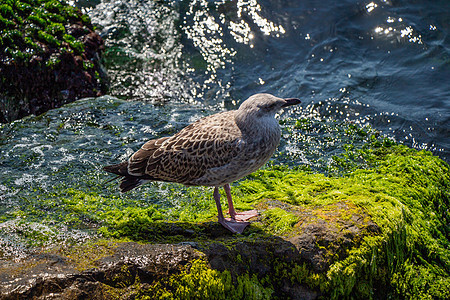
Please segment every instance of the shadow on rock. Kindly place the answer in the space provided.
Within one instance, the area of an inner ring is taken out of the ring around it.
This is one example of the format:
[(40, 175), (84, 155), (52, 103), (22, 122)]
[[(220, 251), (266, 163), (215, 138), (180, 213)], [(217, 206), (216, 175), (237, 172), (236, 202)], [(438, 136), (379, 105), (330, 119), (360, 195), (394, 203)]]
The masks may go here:
[[(378, 228), (357, 211), (339, 226), (324, 217), (325, 213), (319, 218), (314, 217), (311, 211), (303, 210), (294, 212), (302, 216), (295, 230), (288, 235), (282, 236), (267, 233), (259, 226), (249, 226), (243, 235), (234, 235), (215, 222), (208, 222), (199, 224), (176, 222), (159, 222), (138, 227), (133, 236), (127, 237), (146, 243), (106, 241), (59, 250), (51, 253), (35, 254), (20, 262), (2, 261), (0, 267), (0, 294), (2, 299), (43, 299), (50, 296), (65, 299), (108, 299), (116, 297), (123, 299), (133, 299), (141, 294), (152, 295), (155, 285), (170, 284), (168, 280), (172, 275), (186, 272), (193, 261), (200, 259), (207, 262), (209, 268), (218, 272), (229, 272), (232, 282), (237, 282), (243, 276), (256, 276), (258, 281), (270, 287), (275, 295), (284, 299), (316, 299), (321, 295), (319, 285), (304, 282), (308, 276), (323, 273), (336, 259), (342, 259), (349, 248), (356, 245), (363, 235), (369, 231), (376, 232)], [(263, 204), (267, 207), (284, 205), (286, 210), (293, 209), (286, 204), (270, 201)], [(338, 209), (329, 210), (329, 216), (337, 214)], [(338, 205), (341, 209), (350, 210), (344, 203)], [(264, 225), (265, 221), (263, 217), (255, 223)]]

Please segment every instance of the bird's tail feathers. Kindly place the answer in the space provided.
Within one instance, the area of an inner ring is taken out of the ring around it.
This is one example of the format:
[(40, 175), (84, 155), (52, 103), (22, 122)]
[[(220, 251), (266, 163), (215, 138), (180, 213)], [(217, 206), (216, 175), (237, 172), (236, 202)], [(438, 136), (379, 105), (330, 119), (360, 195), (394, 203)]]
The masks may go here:
[(118, 175), (122, 176), (126, 176), (129, 175), (128, 172), (128, 162), (126, 161), (121, 163), (113, 165), (105, 166), (103, 168), (104, 171)]
[(123, 193), (127, 192), (144, 183), (148, 182), (150, 178), (144, 178), (136, 176), (130, 175), (128, 172), (128, 162), (124, 162), (117, 164), (103, 167), (104, 171), (118, 175), (118, 176), (107, 182), (113, 181), (118, 178), (122, 177), (120, 184), (120, 191)]

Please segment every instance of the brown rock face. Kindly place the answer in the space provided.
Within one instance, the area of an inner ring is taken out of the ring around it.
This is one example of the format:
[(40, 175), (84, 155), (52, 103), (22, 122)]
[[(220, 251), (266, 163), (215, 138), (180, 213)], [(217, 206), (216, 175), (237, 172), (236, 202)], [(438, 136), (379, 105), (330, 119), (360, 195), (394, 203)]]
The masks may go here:
[[(17, 263), (12, 262), (0, 263), (0, 299), (106, 299), (110, 299), (111, 295), (107, 291), (109, 287), (125, 288), (135, 283), (135, 278), (139, 277), (140, 284), (144, 286), (179, 271), (188, 262), (200, 256), (190, 245), (142, 245), (135, 243), (122, 243), (108, 255), (96, 260), (93, 267), (82, 271), (70, 258), (52, 254), (39, 254)], [(127, 299), (125, 294), (122, 299)]]
[(108, 81), (106, 73), (101, 64), (101, 54), (104, 49), (103, 39), (90, 26), (77, 22), (66, 26), (66, 32), (74, 38), (84, 46), (73, 50), (67, 42), (62, 42), (60, 46), (51, 45), (44, 42), (37, 42), (41, 50), (33, 55), (30, 59), (5, 57), (0, 53), (0, 123), (10, 122), (31, 114), (39, 115), (49, 110), (80, 98), (100, 96), (106, 93)]

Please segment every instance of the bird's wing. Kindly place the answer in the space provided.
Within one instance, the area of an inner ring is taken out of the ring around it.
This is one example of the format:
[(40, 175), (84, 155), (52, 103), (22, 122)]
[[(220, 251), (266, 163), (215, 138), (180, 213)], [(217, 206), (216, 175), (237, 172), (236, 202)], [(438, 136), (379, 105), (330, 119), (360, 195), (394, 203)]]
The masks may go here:
[(132, 155), (128, 161), (128, 174), (134, 176), (145, 176), (148, 160), (153, 156), (154, 152), (158, 150), (164, 143), (164, 142), (171, 137), (162, 137), (164, 138), (154, 139), (147, 142), (136, 152)]
[(128, 169), (130, 175), (137, 176), (144, 176), (160, 180), (184, 183), (188, 184), (192, 180), (202, 177), (208, 169), (224, 166), (239, 154), (241, 145), (240, 140), (241, 135), (239, 130), (235, 124), (232, 112), (227, 112), (204, 118), (190, 125), (182, 130), (174, 136), (152, 140), (144, 144), (141, 149), (131, 156), (129, 160)]

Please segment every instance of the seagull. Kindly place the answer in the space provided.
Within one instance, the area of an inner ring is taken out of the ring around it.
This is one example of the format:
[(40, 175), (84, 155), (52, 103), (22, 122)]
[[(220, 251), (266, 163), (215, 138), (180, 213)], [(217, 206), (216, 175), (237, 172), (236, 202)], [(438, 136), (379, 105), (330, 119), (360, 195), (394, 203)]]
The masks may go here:
[[(120, 192), (127, 192), (144, 183), (151, 181), (175, 182), (190, 186), (207, 186), (214, 187), (213, 196), (215, 200), (218, 212), (218, 222), (232, 232), (241, 234), (249, 224), (248, 220), (259, 215), (256, 210), (237, 212), (234, 207), (230, 190), (230, 183), (240, 179), (262, 167), (271, 157), (279, 144), (281, 133), (279, 124), (274, 115), (283, 108), (301, 103), (299, 99), (294, 98), (282, 99), (269, 94), (254, 94), (241, 104), (239, 109), (215, 114), (203, 118), (191, 124), (172, 136), (149, 140), (125, 162), (103, 167), (105, 171), (121, 176)], [(223, 214), (220, 199), (219, 187), (223, 187), (227, 198), (230, 218), (225, 218)]]

